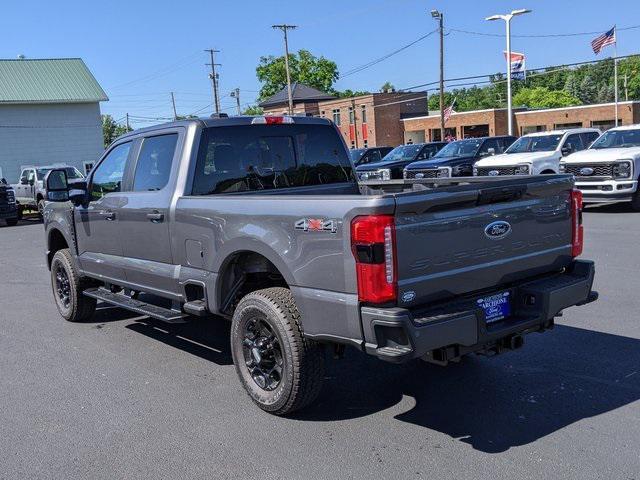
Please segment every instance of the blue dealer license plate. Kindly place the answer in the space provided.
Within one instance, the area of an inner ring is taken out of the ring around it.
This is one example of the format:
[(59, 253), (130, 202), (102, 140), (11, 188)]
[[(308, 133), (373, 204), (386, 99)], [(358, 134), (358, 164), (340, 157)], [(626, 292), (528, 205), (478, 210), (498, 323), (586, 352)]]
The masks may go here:
[(478, 306), (484, 310), (486, 322), (491, 323), (504, 319), (510, 316), (511, 312), (510, 297), (510, 293), (509, 291), (477, 299)]

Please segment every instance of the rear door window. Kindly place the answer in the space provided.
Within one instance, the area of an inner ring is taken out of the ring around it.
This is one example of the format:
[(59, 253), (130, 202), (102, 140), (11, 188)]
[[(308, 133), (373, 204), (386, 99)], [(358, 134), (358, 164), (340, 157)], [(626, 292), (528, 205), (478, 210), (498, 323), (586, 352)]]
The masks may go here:
[(168, 134), (157, 136), (144, 138), (140, 151), (136, 165), (133, 188), (134, 191), (156, 191), (165, 187), (169, 179), (177, 142), (178, 134)]
[(199, 195), (267, 190), (347, 182), (352, 180), (351, 164), (347, 152), (333, 127), (321, 125), (244, 125), (229, 127), (212, 127), (204, 130), (198, 154), (192, 194)]

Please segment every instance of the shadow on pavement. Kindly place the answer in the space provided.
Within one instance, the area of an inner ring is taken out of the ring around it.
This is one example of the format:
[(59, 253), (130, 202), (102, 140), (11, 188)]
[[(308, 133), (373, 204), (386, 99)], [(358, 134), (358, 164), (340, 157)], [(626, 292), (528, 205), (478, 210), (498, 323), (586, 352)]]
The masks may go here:
[(582, 210), (586, 213), (592, 213), (623, 214), (632, 214), (637, 213), (631, 207), (630, 202), (624, 202), (622, 203), (605, 204), (601, 204), (595, 205), (589, 204)]
[[(441, 432), (470, 445), (477, 450), (489, 453), (503, 452), (512, 447), (528, 444), (583, 419), (599, 415), (637, 401), (640, 397), (640, 340), (632, 338), (556, 324), (555, 329), (542, 335), (534, 334), (527, 336), (523, 349), (493, 358), (471, 356), (447, 367), (434, 366), (417, 360), (406, 365), (392, 365), (350, 349), (342, 360), (328, 359), (324, 387), (317, 402), (293, 417), (297, 421), (338, 421), (364, 417), (391, 408), (397, 420)], [(200, 319), (184, 324), (169, 325), (116, 308), (105, 307), (103, 313), (97, 312), (95, 321), (134, 320), (126, 328), (220, 365), (232, 364), (229, 343), (230, 323), (221, 319)]]
[(403, 366), (393, 366), (355, 353), (346, 359), (329, 365), (327, 380), (319, 402), (297, 416), (298, 420), (317, 421), (341, 420), (365, 416), (392, 407), (399, 408), (404, 397), (410, 397), (408, 410), (395, 416), (398, 420), (441, 432), (471, 445), (474, 449), (490, 453), (502, 452), (512, 447), (527, 444), (583, 419), (610, 411), (640, 399), (640, 340), (566, 326), (556, 326), (555, 330), (535, 339), (530, 335), (524, 349), (491, 359), (469, 357), (459, 364), (444, 368), (418, 362)]

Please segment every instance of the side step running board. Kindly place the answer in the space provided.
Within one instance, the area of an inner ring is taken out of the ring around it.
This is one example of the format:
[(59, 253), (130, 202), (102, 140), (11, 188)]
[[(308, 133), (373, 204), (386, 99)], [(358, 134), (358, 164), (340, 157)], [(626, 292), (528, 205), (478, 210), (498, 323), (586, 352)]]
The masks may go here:
[(189, 315), (180, 311), (165, 308), (125, 296), (126, 295), (114, 293), (102, 287), (84, 290), (83, 294), (101, 301), (147, 316), (169, 323), (185, 323), (185, 320)]

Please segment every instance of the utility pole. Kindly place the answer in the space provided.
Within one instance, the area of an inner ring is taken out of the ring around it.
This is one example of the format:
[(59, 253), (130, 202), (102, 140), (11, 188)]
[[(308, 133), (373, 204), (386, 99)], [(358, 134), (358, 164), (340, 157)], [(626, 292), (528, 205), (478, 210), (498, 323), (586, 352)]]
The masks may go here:
[(440, 73), (439, 84), (440, 122), (440, 126), (441, 136), (440, 141), (444, 141), (445, 136), (444, 101), (444, 45), (443, 22), (443, 13), (435, 9), (430, 12), (433, 18), (438, 21), (438, 25), (440, 44), (440, 50), (439, 67)]
[(127, 131), (130, 131), (131, 130), (129, 122), (129, 115), (130, 114), (126, 113), (126, 127)]
[(625, 72), (624, 79), (624, 85), (625, 97), (625, 101), (628, 101), (628, 86), (627, 79), (627, 75)]
[(295, 25), (280, 24), (278, 25), (273, 25), (272, 28), (282, 30), (284, 34), (285, 54), (285, 64), (287, 84), (288, 95), (289, 113), (291, 116), (293, 113), (293, 102), (291, 86), (290, 72), (288, 58), (289, 53), (288, 48), (288, 39), (287, 32), (290, 28), (292, 30), (298, 27)]
[(217, 64), (214, 59), (215, 53), (219, 53), (221, 50), (211, 49), (205, 49), (205, 52), (209, 52), (210, 56), (210, 63), (205, 65), (211, 66), (211, 72), (208, 77), (212, 80), (213, 95), (215, 111), (216, 114), (220, 114), (220, 104), (218, 90), (218, 75), (215, 70), (215, 66), (221, 66), (221, 64)]
[(236, 99), (237, 109), (237, 115), (240, 116), (241, 114), (240, 95), (240, 90), (239, 88), (235, 88), (230, 94), (231, 97)]
[(177, 114), (175, 101), (174, 92), (170, 92), (173, 109), (174, 117), (174, 121), (177, 120)]

